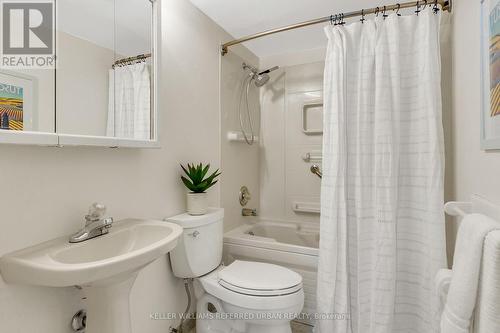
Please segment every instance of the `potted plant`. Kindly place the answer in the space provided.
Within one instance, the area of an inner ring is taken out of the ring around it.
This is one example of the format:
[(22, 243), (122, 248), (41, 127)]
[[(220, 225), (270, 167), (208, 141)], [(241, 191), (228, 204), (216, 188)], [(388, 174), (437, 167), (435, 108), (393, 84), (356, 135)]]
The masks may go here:
[(187, 168), (181, 165), (181, 167), (187, 177), (181, 176), (181, 179), (185, 186), (191, 191), (187, 193), (187, 212), (191, 215), (202, 215), (206, 213), (208, 209), (208, 199), (206, 191), (218, 182), (217, 178), (220, 174), (219, 169), (212, 173), (210, 176), (206, 177), (210, 168), (210, 163), (203, 167), (202, 163), (196, 165), (187, 163)]

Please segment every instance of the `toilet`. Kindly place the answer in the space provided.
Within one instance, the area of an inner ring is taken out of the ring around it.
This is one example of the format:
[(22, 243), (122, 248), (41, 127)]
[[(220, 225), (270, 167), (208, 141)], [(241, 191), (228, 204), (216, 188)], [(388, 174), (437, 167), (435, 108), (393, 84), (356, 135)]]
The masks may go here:
[(197, 314), (196, 333), (291, 333), (290, 322), (301, 312), (304, 302), (304, 295), (301, 276), (292, 270), (273, 264), (237, 260), (225, 267), (222, 263), (223, 231), (224, 210), (219, 208), (211, 208), (206, 215), (196, 216), (184, 214), (166, 219), (170, 222), (175, 223), (183, 228), (183, 234), (179, 239), (178, 246), (169, 254), (174, 275), (180, 278), (194, 278), (201, 292), (197, 292)]

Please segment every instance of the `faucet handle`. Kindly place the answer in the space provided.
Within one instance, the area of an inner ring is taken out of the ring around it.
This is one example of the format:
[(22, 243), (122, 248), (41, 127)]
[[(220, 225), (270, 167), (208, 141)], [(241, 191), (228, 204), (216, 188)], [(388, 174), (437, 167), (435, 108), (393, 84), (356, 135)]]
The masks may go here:
[(102, 219), (99, 223), (101, 224), (98, 228), (100, 229), (103, 234), (107, 233), (108, 231), (112, 226), (113, 222), (114, 222), (112, 217)]
[(86, 220), (91, 222), (94, 221), (101, 219), (104, 215), (106, 211), (106, 206), (102, 204), (97, 203), (93, 203), (89, 208), (88, 213), (85, 217)]
[(103, 226), (106, 228), (111, 228), (112, 225), (114, 221), (112, 217), (110, 217), (102, 219)]

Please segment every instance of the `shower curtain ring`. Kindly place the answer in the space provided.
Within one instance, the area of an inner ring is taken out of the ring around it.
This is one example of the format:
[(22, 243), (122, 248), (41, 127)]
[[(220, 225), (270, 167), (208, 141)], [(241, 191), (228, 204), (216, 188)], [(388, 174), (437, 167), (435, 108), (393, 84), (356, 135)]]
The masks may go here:
[(396, 15), (399, 17), (401, 16), (400, 11), (401, 5), (399, 2), (397, 5)]
[(333, 15), (330, 15), (330, 25), (333, 25)]
[(434, 13), (437, 14), (439, 12), (438, 1), (439, 0), (435, 0), (433, 8)]
[(375, 12), (377, 18), (379, 16), (380, 8), (378, 7), (377, 6)]
[(340, 21), (339, 25), (343, 25), (345, 24), (344, 17), (344, 13), (341, 13), (340, 17)]
[(364, 24), (365, 18), (364, 9), (362, 9), (361, 12), (361, 18), (360, 20), (362, 24)]
[(420, 5), (420, 1), (417, 1), (416, 4), (416, 10), (415, 12), (417, 16), (418, 16), (421, 10), (420, 7), (421, 7)]
[(386, 13), (386, 6), (384, 6), (383, 9), (383, 16), (382, 14), (384, 21), (388, 16)]

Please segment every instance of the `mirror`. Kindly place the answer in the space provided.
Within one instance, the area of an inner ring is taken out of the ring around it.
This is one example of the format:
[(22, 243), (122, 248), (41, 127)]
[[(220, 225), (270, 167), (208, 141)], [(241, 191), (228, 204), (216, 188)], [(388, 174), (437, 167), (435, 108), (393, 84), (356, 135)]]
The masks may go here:
[(152, 85), (152, 64), (151, 60), (152, 40), (152, 3), (148, 0), (66, 0), (58, 2), (58, 15), (59, 19), (57, 35), (58, 45), (58, 57), (56, 98), (57, 108), (57, 131), (62, 134), (115, 137), (128, 139), (147, 140), (152, 139), (151, 126), (152, 101), (151, 97)]
[[(50, 134), (57, 138), (55, 144), (85, 144), (112, 146), (121, 146), (116, 142), (154, 142), (156, 138), (155, 127), (155, 67), (156, 17), (158, 11), (155, 0), (64, 0), (55, 2), (54, 20), (54, 46), (57, 62), (56, 69), (10, 68), (0, 68), (0, 142), (11, 142), (2, 139), (15, 132), (26, 136), (32, 132)], [(30, 143), (24, 139), (13, 143)], [(42, 11), (42, 22), (46, 19)], [(52, 140), (45, 143), (54, 144)], [(134, 146), (149, 146), (137, 144)]]

